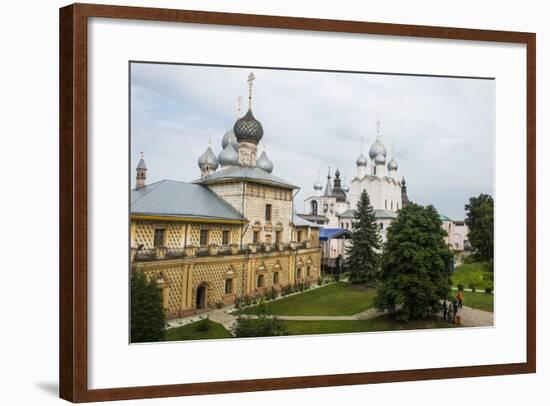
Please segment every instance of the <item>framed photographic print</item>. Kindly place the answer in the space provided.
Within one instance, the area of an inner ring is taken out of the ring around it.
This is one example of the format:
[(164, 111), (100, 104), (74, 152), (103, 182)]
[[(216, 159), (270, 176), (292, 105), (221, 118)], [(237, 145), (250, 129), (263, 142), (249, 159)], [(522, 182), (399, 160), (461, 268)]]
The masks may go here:
[(60, 397), (75, 402), (112, 400), (510, 374), (536, 372), (535, 290), (535, 34), (528, 33), (99, 5), (75, 4), (60, 9)]

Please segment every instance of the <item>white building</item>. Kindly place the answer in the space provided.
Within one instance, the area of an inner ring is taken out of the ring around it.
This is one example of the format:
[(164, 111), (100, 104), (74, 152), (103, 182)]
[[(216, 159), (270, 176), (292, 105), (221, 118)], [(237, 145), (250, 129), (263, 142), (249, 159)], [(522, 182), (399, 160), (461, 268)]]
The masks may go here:
[(393, 157), (387, 162), (387, 151), (381, 139), (379, 122), (378, 124), (377, 136), (369, 151), (370, 162), (364, 155), (361, 146), (361, 154), (356, 160), (357, 171), (349, 186), (342, 184), (340, 170), (336, 170), (333, 183), (331, 183), (330, 169), (327, 177), (327, 181), (324, 192), (319, 178), (314, 186), (315, 194), (305, 199), (305, 204), (303, 217), (311, 221), (329, 228), (341, 228), (350, 230), (354, 216), (353, 212), (363, 190), (367, 191), (381, 231), (381, 236), (385, 240), (385, 231), (393, 219), (397, 217), (398, 210), (408, 203), (405, 180), (399, 180), (397, 160)]
[[(360, 154), (356, 161), (356, 173), (349, 186), (342, 184), (340, 170), (336, 170), (333, 181), (329, 170), (324, 191), (319, 176), (313, 187), (315, 193), (304, 200), (304, 213), (299, 216), (324, 227), (321, 231), (321, 241), (323, 245), (323, 260), (345, 256), (345, 248), (348, 244), (350, 233), (341, 233), (341, 230), (351, 230), (354, 219), (354, 212), (362, 192), (367, 191), (379, 226), (381, 239), (385, 241), (387, 228), (396, 217), (399, 210), (409, 204), (406, 182), (403, 176), (398, 173), (398, 165), (394, 156), (389, 157), (380, 132), (380, 123), (377, 121), (377, 134), (374, 142), (369, 149), (368, 158), (364, 155), (362, 144)], [(454, 221), (441, 214), (443, 227), (447, 233), (445, 240), (449, 247), (456, 251), (461, 251), (468, 247), (467, 236), (468, 231), (463, 221)], [(331, 241), (333, 235), (339, 241)]]

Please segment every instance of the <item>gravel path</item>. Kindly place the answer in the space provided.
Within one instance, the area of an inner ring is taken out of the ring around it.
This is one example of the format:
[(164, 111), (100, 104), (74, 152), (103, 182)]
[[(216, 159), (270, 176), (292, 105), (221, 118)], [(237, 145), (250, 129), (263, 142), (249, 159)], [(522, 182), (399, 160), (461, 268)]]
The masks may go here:
[(494, 320), (493, 322), (494, 315), (492, 312), (482, 311), (484, 310), (474, 309), (463, 305), (463, 308), (459, 309), (458, 315), (461, 317), (461, 322), (463, 326), (470, 327), (493, 326)]

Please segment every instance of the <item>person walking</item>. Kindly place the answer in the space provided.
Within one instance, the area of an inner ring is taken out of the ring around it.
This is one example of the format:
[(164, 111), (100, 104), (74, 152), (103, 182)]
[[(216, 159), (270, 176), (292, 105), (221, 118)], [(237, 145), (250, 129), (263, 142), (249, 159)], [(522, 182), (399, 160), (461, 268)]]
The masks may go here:
[(447, 320), (447, 316), (448, 310), (446, 298), (443, 302), (442, 306), (443, 314), (443, 320), (445, 321)]
[(461, 308), (463, 307), (463, 304), (464, 294), (462, 290), (459, 290), (456, 295), (456, 298), (458, 302), (458, 307)]
[(458, 301), (455, 299), (452, 304), (453, 316), (453, 323), (455, 324), (457, 323), (458, 305)]

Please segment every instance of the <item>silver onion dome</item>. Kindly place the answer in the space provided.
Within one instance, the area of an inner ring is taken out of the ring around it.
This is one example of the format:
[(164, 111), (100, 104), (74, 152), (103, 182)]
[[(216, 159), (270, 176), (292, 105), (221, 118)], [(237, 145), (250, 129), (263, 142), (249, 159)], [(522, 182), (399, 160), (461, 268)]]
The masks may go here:
[(392, 170), (396, 171), (398, 169), (398, 165), (395, 159), (393, 157), (388, 164), (388, 166), (387, 164), (388, 170)]
[(233, 128), (231, 128), (226, 132), (222, 138), (222, 150), (226, 148), (230, 141), (232, 145), (235, 150), (238, 150), (238, 142), (235, 136)]
[(356, 163), (356, 165), (359, 166), (367, 166), (367, 158), (362, 154), (357, 158)]
[(342, 186), (342, 190), (346, 193), (347, 193), (351, 190), (350, 189), (349, 185), (345, 184), (343, 185)]
[(209, 146), (205, 152), (200, 156), (198, 160), (198, 165), (201, 170), (204, 165), (210, 165), (211, 169), (215, 170), (217, 169), (219, 164), (218, 160), (212, 150), (210, 146)]
[(268, 157), (265, 151), (264, 150), (258, 159), (257, 158), (256, 165), (257, 167), (269, 173), (273, 171), (274, 167), (273, 163)]
[(319, 191), (323, 189), (323, 187), (321, 183), (320, 182), (316, 182), (313, 187), (315, 191)]
[(387, 152), (385, 147), (381, 142), (381, 141), (377, 139), (372, 145), (369, 151), (369, 155), (371, 159), (374, 159), (377, 155), (381, 154), (385, 157), (387, 156)]
[(256, 144), (262, 139), (263, 135), (263, 128), (260, 122), (255, 119), (251, 110), (249, 109), (247, 113), (236, 121), (233, 130), (236, 138), (238, 142), (245, 141), (250, 142)]
[(218, 157), (218, 161), (221, 166), (231, 166), (239, 164), (239, 157), (238, 153), (233, 146), (233, 142), (228, 142), (224, 149), (220, 153)]
[(374, 159), (375, 164), (378, 165), (384, 165), (386, 160), (384, 155), (380, 153)]

